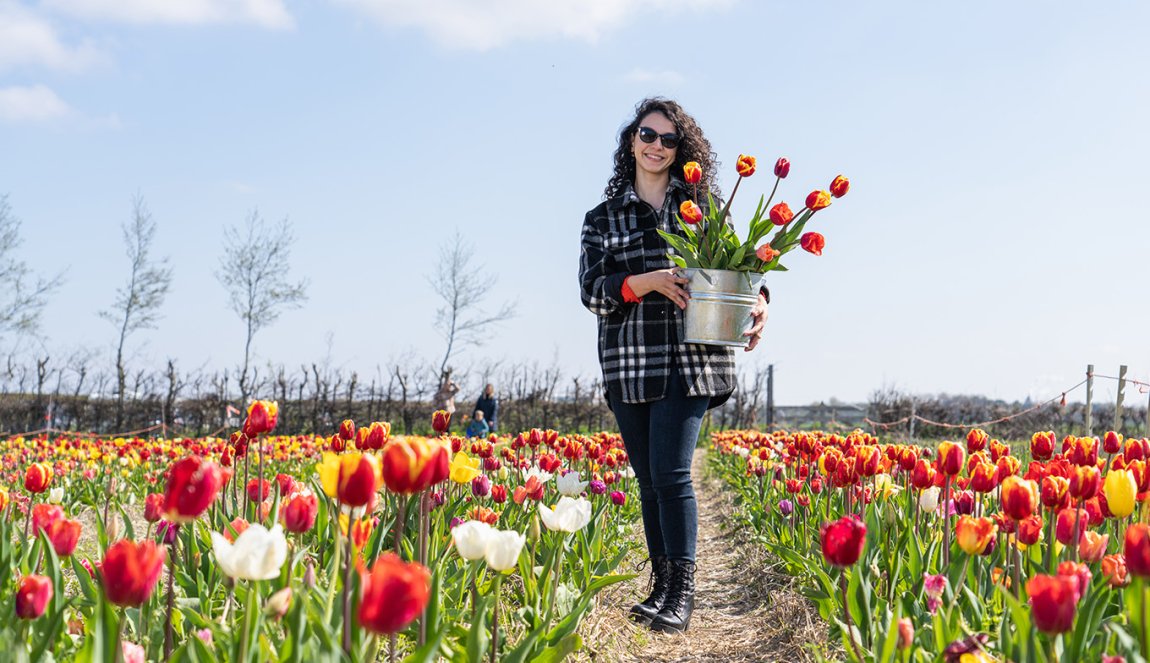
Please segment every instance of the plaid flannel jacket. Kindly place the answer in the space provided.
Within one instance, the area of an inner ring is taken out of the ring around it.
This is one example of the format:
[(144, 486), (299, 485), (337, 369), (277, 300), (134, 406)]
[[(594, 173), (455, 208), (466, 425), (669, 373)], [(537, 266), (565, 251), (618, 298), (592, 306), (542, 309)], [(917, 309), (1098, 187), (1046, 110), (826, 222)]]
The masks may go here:
[(650, 402), (664, 398), (671, 368), (676, 365), (691, 396), (711, 396), (710, 408), (727, 401), (735, 386), (734, 351), (725, 347), (683, 343), (683, 312), (661, 293), (651, 292), (638, 303), (625, 303), (621, 290), (623, 282), (627, 276), (675, 266), (668, 257), (670, 248), (655, 230), (680, 233), (675, 217), (681, 203), (690, 198), (688, 187), (681, 179), (672, 176), (662, 209), (657, 211), (639, 198), (631, 185), (587, 213), (582, 228), (579, 277), (583, 305), (598, 316), (598, 354), (607, 391), (626, 403)]

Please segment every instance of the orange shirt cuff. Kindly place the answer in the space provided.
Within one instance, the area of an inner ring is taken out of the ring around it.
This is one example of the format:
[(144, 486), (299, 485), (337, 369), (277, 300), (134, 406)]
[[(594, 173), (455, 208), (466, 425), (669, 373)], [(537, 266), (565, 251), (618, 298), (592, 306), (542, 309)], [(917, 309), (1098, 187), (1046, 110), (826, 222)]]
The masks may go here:
[(643, 300), (635, 294), (629, 284), (630, 275), (624, 281), (621, 288), (621, 292), (625, 303), (638, 303)]

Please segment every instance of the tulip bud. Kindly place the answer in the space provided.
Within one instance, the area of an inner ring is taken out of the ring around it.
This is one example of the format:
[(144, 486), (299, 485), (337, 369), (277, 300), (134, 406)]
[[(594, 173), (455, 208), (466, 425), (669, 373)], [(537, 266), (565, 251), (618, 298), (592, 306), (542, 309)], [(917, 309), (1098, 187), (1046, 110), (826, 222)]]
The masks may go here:
[(839, 175), (835, 177), (830, 186), (830, 194), (836, 198), (840, 198), (846, 195), (849, 189), (850, 184), (848, 179), (842, 175)]
[(541, 535), (541, 529), (540, 520), (538, 516), (531, 518), (531, 524), (529, 528), (529, 537), (532, 542), (539, 542)]
[(53, 477), (53, 470), (51, 464), (42, 462), (31, 464), (26, 470), (24, 484), (25, 488), (30, 492), (36, 494), (45, 492), (48, 488)]
[(144, 518), (149, 523), (154, 523), (161, 519), (164, 509), (164, 495), (157, 493), (153, 493), (146, 496), (145, 501)]
[(692, 224), (698, 224), (703, 218), (703, 214), (701, 209), (694, 201), (688, 200), (682, 203), (680, 207), (680, 216), (685, 223)]
[(354, 421), (350, 419), (346, 419), (341, 422), (339, 429), (339, 437), (346, 442), (356, 438), (356, 429)]
[(737, 173), (742, 177), (748, 177), (754, 174), (756, 167), (756, 161), (755, 157), (741, 154), (738, 158), (736, 165)]
[(435, 432), (442, 435), (448, 431), (450, 424), (451, 414), (444, 410), (438, 410), (433, 413), (432, 420), (432, 427)]
[(309, 558), (305, 566), (305, 571), (303, 579), (305, 587), (311, 590), (315, 588), (317, 579), (316, 576), (315, 565), (313, 561)]
[(290, 586), (281, 589), (273, 594), (267, 601), (264, 608), (264, 614), (277, 621), (286, 614), (290, 608), (292, 596), (292, 591)]
[(815, 190), (808, 195), (805, 202), (807, 207), (813, 211), (817, 211), (828, 207), (831, 203), (831, 195), (827, 191)]
[(782, 179), (788, 176), (791, 164), (788, 159), (784, 157), (780, 157), (776, 162), (774, 169), (774, 173), (778, 178)]
[(770, 262), (780, 255), (780, 252), (771, 247), (770, 243), (764, 243), (755, 251), (756, 257), (766, 263)]
[(620, 491), (613, 491), (610, 496), (612, 503), (617, 506), (625, 506), (627, 498), (626, 494)]
[(686, 163), (683, 167), (684, 179), (687, 184), (698, 184), (701, 180), (703, 172), (699, 163), (692, 161)]
[(909, 649), (913, 646), (915, 631), (912, 621), (908, 618), (903, 617), (898, 620), (898, 648), (901, 650)]

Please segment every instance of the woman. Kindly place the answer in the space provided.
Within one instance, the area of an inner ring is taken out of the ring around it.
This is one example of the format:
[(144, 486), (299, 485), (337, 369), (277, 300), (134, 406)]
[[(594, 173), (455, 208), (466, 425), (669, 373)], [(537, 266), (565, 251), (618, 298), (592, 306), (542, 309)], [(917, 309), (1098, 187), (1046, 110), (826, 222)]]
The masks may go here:
[[(667, 255), (670, 248), (656, 231), (680, 232), (675, 215), (690, 193), (681, 176), (684, 163), (699, 162), (704, 174), (698, 190), (720, 195), (712, 180), (716, 157), (697, 123), (673, 100), (654, 98), (641, 101), (632, 120), (622, 128), (614, 158), (614, 172), (605, 190), (605, 201), (586, 214), (582, 230), (580, 269), (581, 294), (584, 305), (598, 316), (598, 351), (608, 398), (638, 481), (645, 536), (651, 562), (653, 591), (648, 598), (631, 609), (632, 618), (662, 632), (685, 632), (693, 609), (697, 508), (691, 477), (691, 463), (704, 412), (725, 402), (735, 387), (733, 349), (682, 343), (682, 312), (688, 304), (687, 279), (678, 275)], [(764, 289), (754, 310), (748, 351), (756, 347), (764, 324), (769, 293)]]
[(484, 415), (491, 432), (497, 432), (497, 420), (499, 403), (495, 393), (493, 384), (488, 383), (477, 401), (474, 409), (483, 411)]

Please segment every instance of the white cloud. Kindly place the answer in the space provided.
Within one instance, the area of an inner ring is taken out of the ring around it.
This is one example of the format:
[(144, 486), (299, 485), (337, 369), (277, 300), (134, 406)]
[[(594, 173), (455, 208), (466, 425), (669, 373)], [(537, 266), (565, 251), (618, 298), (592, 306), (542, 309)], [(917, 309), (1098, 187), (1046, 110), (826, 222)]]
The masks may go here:
[(102, 54), (88, 42), (72, 47), (65, 45), (51, 24), (17, 2), (0, 0), (0, 70), (29, 65), (42, 66), (54, 69), (75, 71), (84, 69), (105, 59)]
[(50, 89), (42, 84), (32, 86), (14, 86), (0, 89), (0, 121), (12, 123), (41, 122), (65, 118), (74, 114), (72, 109)]
[(660, 86), (676, 87), (682, 84), (685, 80), (682, 74), (675, 71), (669, 70), (656, 71), (638, 68), (628, 72), (624, 77), (624, 81), (632, 83), (645, 84), (650, 84)]
[(283, 0), (44, 0), (42, 4), (60, 13), (77, 18), (140, 24), (186, 24), (197, 25), (219, 23), (246, 23), (274, 29), (285, 29), (294, 27), (294, 19), (283, 4)]
[(365, 12), (387, 26), (418, 28), (426, 32), (436, 41), (448, 47), (475, 50), (487, 50), (518, 39), (535, 39), (555, 36), (593, 41), (605, 32), (619, 27), (638, 14), (670, 13), (686, 10), (703, 11), (732, 4), (736, 0), (334, 0)]

